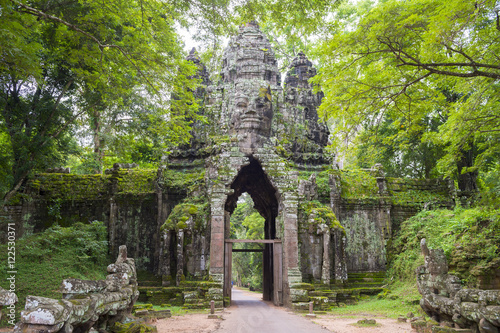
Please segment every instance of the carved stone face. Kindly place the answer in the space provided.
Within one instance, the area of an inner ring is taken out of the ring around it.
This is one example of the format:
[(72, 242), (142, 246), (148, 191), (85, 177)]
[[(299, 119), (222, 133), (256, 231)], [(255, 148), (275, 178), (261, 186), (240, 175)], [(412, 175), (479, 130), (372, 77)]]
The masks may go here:
[(231, 119), (231, 127), (234, 132), (238, 134), (252, 133), (259, 134), (263, 136), (269, 136), (271, 131), (271, 123), (273, 115), (271, 99), (271, 92), (268, 86), (263, 85), (259, 86), (245, 84), (245, 85), (236, 85), (236, 92), (234, 100), (233, 111)]

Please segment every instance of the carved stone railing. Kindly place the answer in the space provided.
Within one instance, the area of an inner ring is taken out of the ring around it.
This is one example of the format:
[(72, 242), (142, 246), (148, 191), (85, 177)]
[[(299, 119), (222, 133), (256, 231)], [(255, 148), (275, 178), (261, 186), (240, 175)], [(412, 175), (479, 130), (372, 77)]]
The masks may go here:
[(21, 318), (14, 328), (14, 332), (32, 333), (44, 332), (48, 333), (59, 332), (69, 333), (74, 332), (88, 332), (91, 328), (98, 329), (105, 329), (116, 322), (123, 321), (131, 312), (134, 304), (139, 295), (137, 284), (137, 277), (134, 259), (128, 258), (126, 246), (122, 245), (119, 249), (119, 254), (115, 263), (108, 266), (107, 270), (109, 274), (105, 280), (93, 281), (74, 279), (63, 280), (60, 289), (64, 299), (58, 300), (44, 297), (30, 296), (26, 298), (25, 308), (21, 313)]
[(416, 271), (418, 288), (422, 296), (420, 303), (423, 310), (434, 320), (442, 325), (457, 328), (470, 328), (474, 331), (483, 333), (490, 332), (498, 333), (500, 326), (500, 290), (490, 290), (470, 289), (462, 288), (460, 279), (453, 275), (448, 274), (448, 265), (443, 249), (428, 249), (424, 238), (421, 243), (422, 252), (425, 256), (425, 265), (418, 267)]
[(7, 312), (6, 317), (8, 317), (8, 321), (9, 323), (13, 323), (15, 319), (15, 305), (18, 301), (18, 299), (15, 293), (10, 290), (6, 290), (1, 287), (0, 288), (0, 319), (2, 319), (2, 311), (3, 307), (7, 308), (6, 314)]

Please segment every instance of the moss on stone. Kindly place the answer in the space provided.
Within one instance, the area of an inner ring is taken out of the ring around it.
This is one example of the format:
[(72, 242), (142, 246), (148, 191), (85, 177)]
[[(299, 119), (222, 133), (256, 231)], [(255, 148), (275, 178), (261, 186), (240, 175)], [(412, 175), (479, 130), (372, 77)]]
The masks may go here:
[(446, 203), (450, 201), (450, 197), (446, 195), (432, 191), (426, 190), (406, 190), (402, 191), (390, 191), (391, 202), (395, 205), (406, 206), (411, 206), (422, 207), (430, 205), (439, 205), (442, 203)]
[(155, 185), (154, 183), (157, 178), (157, 169), (121, 169), (114, 172), (111, 176), (116, 179), (117, 179), (118, 193), (129, 193), (133, 194), (146, 193), (151, 193), (155, 191)]
[(155, 326), (147, 325), (146, 323), (139, 321), (132, 321), (134, 322), (124, 323), (117, 322), (109, 329), (113, 333), (150, 333), (157, 332), (157, 330)]
[(299, 204), (299, 215), (300, 213), (304, 214), (309, 224), (313, 223), (315, 225), (325, 224), (331, 228), (344, 230), (334, 213), (330, 207), (317, 201), (307, 201)]
[(159, 182), (164, 188), (168, 188), (168, 192), (179, 193), (184, 193), (186, 194), (194, 191), (205, 184), (205, 170), (202, 168), (194, 168), (196, 169), (184, 170), (179, 170), (167, 169), (163, 171)]
[(361, 170), (343, 170), (339, 173), (341, 181), (341, 197), (347, 199), (363, 199), (370, 198), (379, 197), (377, 182), (376, 178), (370, 172), (366, 170)]
[(35, 191), (33, 196), (42, 195), (47, 199), (82, 200), (86, 200), (99, 199), (105, 197), (108, 191), (108, 187), (109, 175), (103, 175), (99, 174), (93, 175), (80, 175), (68, 174), (46, 173), (42, 173), (37, 175), (28, 182), (28, 187)]
[(306, 283), (294, 283), (296, 284), (292, 284), (290, 288), (293, 289), (302, 289), (307, 290), (309, 291), (314, 290), (314, 286), (312, 284)]
[(176, 231), (188, 228), (188, 222), (192, 217), (194, 224), (194, 228), (198, 230), (206, 226), (207, 219), (209, 215), (208, 208), (208, 202), (206, 197), (193, 197), (191, 198), (187, 198), (177, 205), (174, 208), (161, 228), (162, 231), (169, 230), (176, 230)]

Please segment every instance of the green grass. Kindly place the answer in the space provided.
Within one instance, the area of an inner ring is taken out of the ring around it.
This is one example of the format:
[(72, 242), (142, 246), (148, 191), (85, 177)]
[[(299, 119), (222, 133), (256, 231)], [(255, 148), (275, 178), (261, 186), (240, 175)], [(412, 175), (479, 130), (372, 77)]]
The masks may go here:
[[(206, 312), (211, 310), (207, 309), (186, 309), (181, 306), (169, 306), (153, 305), (153, 309), (156, 311), (163, 310), (170, 310), (173, 317), (174, 316), (181, 316), (186, 314), (197, 313), (208, 313)], [(148, 303), (140, 302), (136, 302), (135, 305), (139, 306), (143, 304), (150, 304)]]
[[(16, 279), (16, 294), (19, 299), (16, 308), (18, 313), (24, 308), (26, 296), (31, 295), (60, 299), (61, 295), (58, 290), (63, 279), (72, 278), (95, 280), (105, 278), (107, 274), (106, 268), (109, 263), (106, 228), (100, 221), (85, 225), (78, 223), (71, 227), (66, 228), (55, 226), (41, 233), (17, 240), (15, 245), (16, 253), (15, 261)], [(7, 244), (1, 244), (0, 249), (0, 284), (3, 288), (8, 289), (7, 276), (9, 270), (7, 266)], [(0, 325), (8, 324), (3, 321)]]
[(418, 303), (421, 297), (417, 290), (416, 283), (396, 283), (384, 297), (378, 296), (372, 296), (361, 300), (355, 305), (349, 305), (342, 307), (334, 307), (327, 313), (347, 317), (356, 317), (369, 315), (374, 316), (380, 316), (390, 318), (397, 318), (400, 316), (406, 316), (407, 313), (412, 312), (416, 315), (424, 315)]

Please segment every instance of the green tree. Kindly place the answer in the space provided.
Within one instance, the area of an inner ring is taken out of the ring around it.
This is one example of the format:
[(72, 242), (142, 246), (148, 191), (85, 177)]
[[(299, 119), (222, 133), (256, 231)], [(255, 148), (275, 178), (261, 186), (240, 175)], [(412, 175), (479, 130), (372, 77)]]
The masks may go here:
[[(149, 131), (155, 131), (168, 143), (181, 142), (189, 137), (189, 123), (196, 115), (197, 106), (190, 92), (197, 83), (189, 77), (194, 73), (194, 66), (186, 62), (174, 28), (175, 22), (182, 19), (182, 6), (153, 0), (141, 1), (84, 2), (38, 1), (32, 2), (8, 0), (1, 0), (0, 75), (0, 120), (9, 136), (12, 155), (12, 181), (6, 199), (14, 193), (32, 171), (54, 162), (53, 154), (63, 159), (63, 150), (70, 132), (84, 115), (92, 121), (96, 134), (102, 126), (103, 116), (107, 111), (112, 115), (105, 120), (112, 118), (122, 120), (128, 116), (134, 121), (137, 114), (143, 111)], [(144, 102), (136, 104), (127, 102), (126, 98)], [(176, 100), (170, 98), (171, 94), (178, 96)], [(96, 142), (100, 142), (100, 137), (96, 135)]]
[[(255, 210), (253, 201), (249, 195), (245, 193), (240, 198), (237, 206), (231, 217), (231, 238), (240, 239), (264, 239), (264, 227), (265, 219)], [(233, 279), (245, 286), (249, 283), (254, 287), (262, 288), (263, 272), (263, 259), (262, 252), (235, 252), (233, 255)], [(240, 245), (240, 248), (247, 249), (258, 249), (260, 245), (245, 243)]]
[(428, 178), (432, 178), (439, 175), (436, 169), (438, 160), (444, 155), (444, 147), (438, 144), (434, 144), (431, 142), (422, 142), (422, 137), (428, 133), (436, 132), (442, 121), (439, 117), (425, 117), (419, 126), (413, 126), (411, 130), (404, 130), (405, 119), (400, 119), (394, 120), (387, 117), (374, 127), (368, 125), (359, 132), (353, 143), (353, 149), (349, 150), (356, 155), (353, 157), (355, 165), (362, 168), (370, 168), (376, 163), (382, 164), (387, 175), (391, 177)]
[[(499, 12), (497, 2), (492, 0), (477, 2), (464, 1), (422, 0), (407, 2), (388, 0), (374, 6), (367, 2), (344, 10), (345, 15), (335, 22), (331, 33), (319, 44), (316, 53), (321, 67), (319, 76), (315, 80), (326, 94), (320, 111), (335, 119), (335, 133), (338, 139), (350, 139), (361, 126), (375, 126), (386, 119), (404, 119), (405, 123), (401, 131), (411, 131), (422, 124), (426, 117), (435, 117), (439, 114), (446, 119), (437, 132), (425, 134), (421, 140), (447, 146), (445, 155), (437, 165), (444, 174), (457, 175), (460, 187), (465, 190), (473, 188), (474, 184), (463, 180), (497, 153), (500, 128), (499, 99), (500, 63), (498, 57), (500, 46)], [(449, 91), (460, 98), (449, 98)]]

